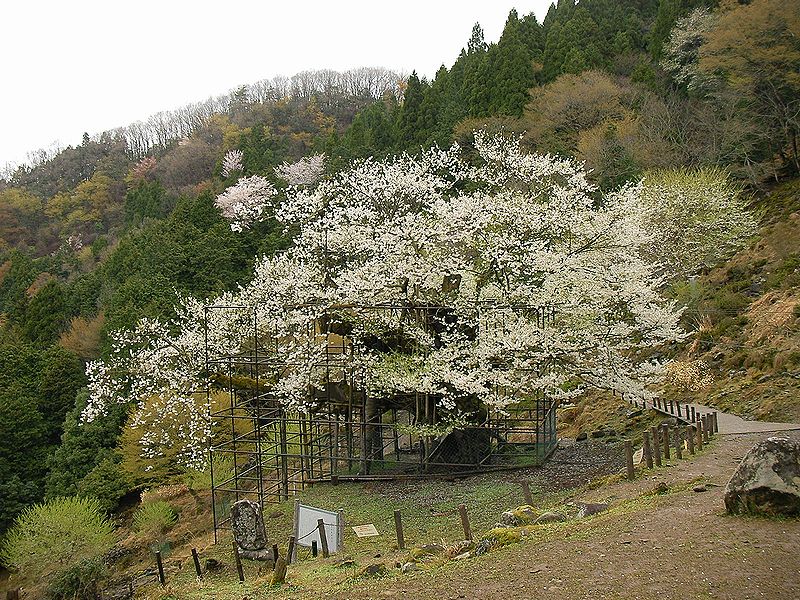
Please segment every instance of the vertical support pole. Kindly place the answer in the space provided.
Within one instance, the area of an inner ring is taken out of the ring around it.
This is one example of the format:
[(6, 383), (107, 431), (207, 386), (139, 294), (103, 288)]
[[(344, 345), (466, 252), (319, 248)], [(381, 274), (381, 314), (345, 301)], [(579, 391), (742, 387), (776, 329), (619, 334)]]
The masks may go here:
[(393, 443), (395, 456), (395, 460), (400, 461), (400, 454), (399, 435), (397, 427), (398, 426), (397, 419), (397, 409), (392, 409), (392, 419), (393, 425), (392, 429)]
[(710, 440), (709, 429), (709, 419), (708, 415), (702, 415), (703, 442), (707, 444)]
[(653, 451), (655, 466), (660, 467), (662, 466), (661, 453), (661, 442), (659, 432), (660, 428), (653, 426), (649, 429), (651, 434), (653, 443), (652, 447)]
[[(293, 520), (294, 522), (292, 534), (292, 539), (296, 540), (299, 536), (299, 516), (300, 502), (299, 498), (295, 498), (294, 505), (294, 511)], [(288, 554), (289, 563), (295, 561), (296, 548), (295, 551)]]
[[(218, 544), (218, 534), (217, 513), (216, 490), (214, 469), (213, 462), (213, 446), (210, 445), (209, 450), (209, 467), (211, 482), (211, 494), (212, 516), (214, 531), (214, 543)], [(209, 405), (210, 407), (210, 400)]]
[(265, 503), (265, 499), (263, 469), (263, 451), (261, 437), (261, 418), (262, 414), (261, 405), (260, 380), (260, 362), (258, 350), (257, 333), (259, 331), (258, 318), (258, 311), (257, 307), (253, 307), (253, 332), (256, 332), (256, 341), (253, 348), (253, 362), (250, 375), (255, 381), (254, 397), (255, 401), (255, 412), (253, 422), (253, 430), (255, 435), (257, 456), (256, 459), (256, 470), (258, 502), (262, 511), (263, 511)]
[(277, 544), (273, 544), (272, 548), (273, 552), (273, 559), (274, 563), (272, 564), (277, 564), (277, 563), (279, 556), (279, 549)]
[(344, 512), (343, 508), (339, 508), (337, 512), (337, 552), (343, 552), (344, 548), (345, 521)]
[(240, 555), (239, 554), (238, 545), (235, 539), (232, 543), (234, 556), (239, 582), (243, 583), (245, 579)]
[(312, 556), (316, 558), (318, 555), (318, 545), (317, 540), (312, 540), (311, 550), (312, 552)]
[(338, 413), (333, 415), (334, 420), (333, 433), (334, 438), (332, 451), (332, 481), (335, 476), (338, 482), (339, 462), (339, 416)]
[(322, 548), (323, 558), (329, 558), (329, 550), (326, 531), (324, 521), (323, 519), (318, 519), (317, 523), (318, 531)]
[(646, 461), (646, 465), (648, 469), (653, 469), (653, 461), (650, 440), (650, 435), (648, 431), (643, 431), (643, 454)]
[(202, 579), (202, 572), (199, 560), (199, 556), (197, 550), (193, 547), (191, 551), (196, 574), (198, 579)]
[(465, 540), (473, 540), (471, 529), (467, 512), (465, 504), (460, 504), (458, 508), (465, 537)]
[(361, 452), (360, 461), (360, 474), (365, 475), (369, 474), (369, 466), (367, 452), (367, 426), (366, 421), (367, 417), (366, 408), (363, 401), (360, 410), (360, 454)]
[(696, 413), (695, 408), (693, 405), (691, 408), (691, 422), (696, 422)]
[(677, 413), (678, 418), (682, 418), (681, 406), (680, 401), (676, 401), (676, 405)]
[(690, 455), (695, 455), (695, 435), (694, 426), (690, 424), (686, 429), (686, 433), (688, 448)]
[(288, 501), (289, 497), (288, 452), (287, 435), (286, 423), (287, 415), (282, 408), (279, 413), (280, 417), (279, 421), (280, 441), (280, 449), (281, 485), (284, 499)]
[(165, 585), (165, 576), (164, 572), (162, 559), (161, 552), (157, 551), (155, 554), (158, 572), (159, 581), (162, 586)]
[(632, 441), (628, 439), (629, 440), (625, 440), (625, 452), (626, 458), (627, 476), (628, 480), (632, 480), (635, 478), (635, 474), (633, 458), (633, 452)]
[(527, 505), (533, 505), (533, 499), (529, 483), (528, 481), (522, 481), (521, 484), (522, 489), (524, 498)]
[(291, 535), (289, 538), (287, 553), (287, 564), (291, 564), (294, 560), (295, 547), (296, 543), (296, 539), (294, 535)]
[(394, 510), (394, 518), (398, 548), (401, 550), (405, 549), (404, 535), (403, 530), (401, 511), (399, 510)]
[(665, 424), (662, 428), (662, 432), (664, 451), (664, 460), (671, 460), (670, 451), (670, 447), (671, 443), (670, 436), (670, 426)]

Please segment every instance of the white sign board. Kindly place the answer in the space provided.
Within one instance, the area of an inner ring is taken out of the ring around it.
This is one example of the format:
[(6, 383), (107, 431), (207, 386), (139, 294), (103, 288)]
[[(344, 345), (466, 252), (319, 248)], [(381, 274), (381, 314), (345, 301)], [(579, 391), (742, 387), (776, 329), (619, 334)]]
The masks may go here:
[(340, 513), (303, 505), (296, 501), (295, 506), (295, 537), (297, 546), (311, 547), (315, 540), (320, 553), (322, 549), (318, 527), (318, 519), (323, 519), (328, 549), (331, 554), (338, 552), (343, 546), (344, 523)]
[(365, 525), (353, 526), (352, 528), (358, 538), (378, 536), (379, 534), (374, 524), (367, 524)]

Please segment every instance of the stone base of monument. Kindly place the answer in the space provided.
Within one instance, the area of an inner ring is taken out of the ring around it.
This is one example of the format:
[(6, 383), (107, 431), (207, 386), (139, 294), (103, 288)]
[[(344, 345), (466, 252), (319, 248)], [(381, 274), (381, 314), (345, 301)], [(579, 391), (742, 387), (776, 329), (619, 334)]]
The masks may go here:
[(252, 560), (274, 562), (273, 552), (272, 548), (266, 548), (255, 550), (243, 549), (240, 545), (238, 551), (241, 558)]

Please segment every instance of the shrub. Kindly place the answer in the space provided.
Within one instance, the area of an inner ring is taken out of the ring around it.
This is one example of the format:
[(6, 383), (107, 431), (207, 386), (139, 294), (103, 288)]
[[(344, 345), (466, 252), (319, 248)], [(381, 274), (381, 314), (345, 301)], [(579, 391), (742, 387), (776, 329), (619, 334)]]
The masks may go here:
[[(208, 463), (203, 471), (192, 469), (187, 470), (185, 478), (186, 484), (189, 489), (193, 491), (206, 491), (211, 489), (211, 470)], [(213, 468), (214, 478), (217, 483), (225, 481), (233, 477), (233, 460), (230, 455), (222, 454), (216, 454), (213, 458)]]
[(133, 517), (133, 525), (135, 530), (146, 537), (153, 540), (161, 540), (166, 532), (177, 522), (177, 515), (170, 504), (162, 500), (158, 500), (142, 504)]
[(113, 527), (98, 501), (92, 498), (62, 497), (43, 503), (30, 506), (19, 515), (0, 548), (0, 559), (6, 565), (21, 571), (29, 578), (40, 579), (54, 571), (59, 571), (86, 560), (98, 559), (112, 547), (115, 541)]
[(94, 558), (84, 560), (72, 566), (57, 574), (49, 584), (44, 595), (46, 600), (95, 600), (101, 597), (98, 583), (106, 575), (106, 569), (101, 559)]

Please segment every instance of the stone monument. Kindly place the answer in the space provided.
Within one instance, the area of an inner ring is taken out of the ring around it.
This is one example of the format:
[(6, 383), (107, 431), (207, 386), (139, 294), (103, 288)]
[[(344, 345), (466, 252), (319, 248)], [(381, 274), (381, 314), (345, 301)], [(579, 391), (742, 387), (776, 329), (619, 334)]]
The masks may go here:
[(267, 546), (268, 541), (265, 529), (261, 508), (258, 503), (250, 500), (240, 500), (231, 505), (231, 523), (234, 539), (238, 545), (240, 557), (255, 560), (274, 560), (272, 548)]

